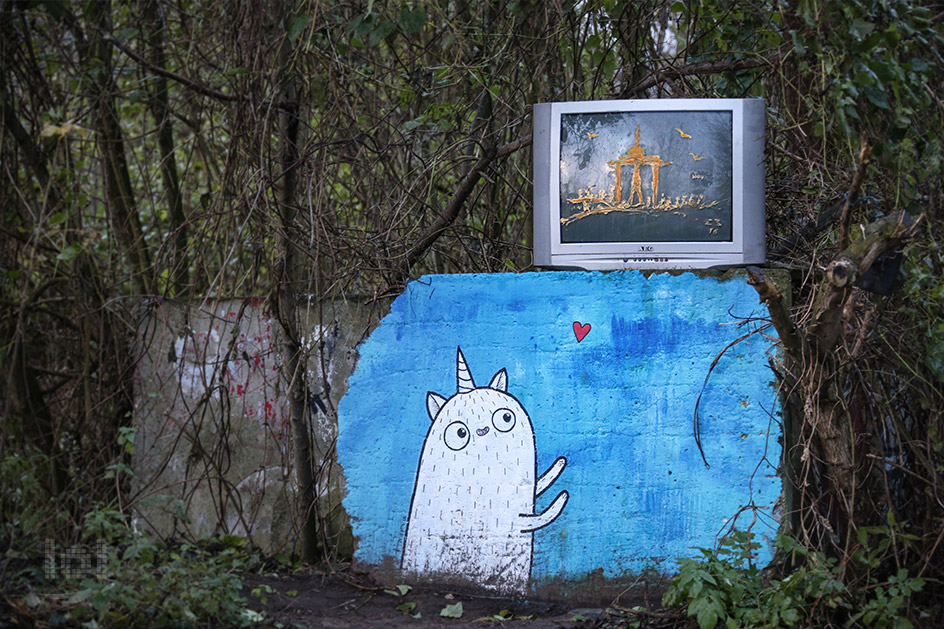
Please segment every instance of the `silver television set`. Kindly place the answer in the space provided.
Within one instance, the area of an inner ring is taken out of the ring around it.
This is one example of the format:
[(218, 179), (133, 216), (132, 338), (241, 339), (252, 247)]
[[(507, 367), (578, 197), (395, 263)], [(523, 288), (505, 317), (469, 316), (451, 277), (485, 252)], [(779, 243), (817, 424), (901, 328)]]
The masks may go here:
[(541, 103), (533, 107), (533, 150), (534, 216), (533, 260), (536, 267), (595, 270), (624, 269), (704, 269), (763, 263), (765, 259), (765, 182), (764, 159), (765, 106), (763, 99), (652, 99)]

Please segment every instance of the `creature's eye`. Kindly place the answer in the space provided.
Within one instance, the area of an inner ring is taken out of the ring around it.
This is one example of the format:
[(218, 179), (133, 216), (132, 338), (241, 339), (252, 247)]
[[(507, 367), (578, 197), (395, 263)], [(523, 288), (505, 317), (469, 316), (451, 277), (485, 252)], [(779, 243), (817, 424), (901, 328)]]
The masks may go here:
[(516, 421), (516, 417), (514, 412), (507, 408), (502, 408), (495, 411), (492, 415), (492, 423), (496, 430), (500, 432), (507, 432), (514, 428)]
[(444, 440), (447, 447), (455, 451), (459, 451), (466, 447), (470, 439), (470, 433), (467, 427), (464, 423), (456, 421), (448, 425), (444, 433)]

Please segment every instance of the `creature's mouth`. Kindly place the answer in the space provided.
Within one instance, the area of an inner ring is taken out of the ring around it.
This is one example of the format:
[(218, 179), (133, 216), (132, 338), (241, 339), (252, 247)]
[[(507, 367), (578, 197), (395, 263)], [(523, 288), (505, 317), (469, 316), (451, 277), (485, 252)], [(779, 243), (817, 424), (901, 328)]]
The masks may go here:
[(476, 434), (481, 437), (481, 436), (485, 436), (489, 431), (489, 427), (485, 427), (476, 430)]

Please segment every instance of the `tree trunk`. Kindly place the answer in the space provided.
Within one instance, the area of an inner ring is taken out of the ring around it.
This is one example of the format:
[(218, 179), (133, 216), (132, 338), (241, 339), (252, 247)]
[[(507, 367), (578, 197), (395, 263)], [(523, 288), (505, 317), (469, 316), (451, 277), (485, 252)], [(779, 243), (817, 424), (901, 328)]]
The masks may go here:
[[(292, 104), (292, 109), (280, 111), (279, 118), (281, 187), (278, 210), (280, 222), (278, 237), (278, 261), (276, 276), (278, 300), (278, 318), (282, 327), (282, 351), (286, 374), (290, 377), (289, 392), (289, 419), (292, 427), (294, 465), (299, 488), (298, 510), (302, 520), (302, 559), (311, 562), (317, 560), (318, 542), (317, 514), (313, 455), (307, 402), (306, 353), (300, 342), (302, 334), (299, 328), (298, 305), (299, 283), (304, 274), (297, 258), (292, 236), (295, 231), (297, 200), (297, 185), (299, 122), (295, 73), (290, 70), (293, 48), (287, 37), (282, 36), (278, 53), (280, 98), (283, 103)], [(285, 9), (282, 23), (291, 13)]]
[(123, 135), (114, 98), (117, 88), (113, 75), (111, 48), (102, 33), (111, 33), (111, 3), (104, 0), (94, 0), (85, 5), (89, 24), (89, 41), (84, 59), (91, 100), (94, 104), (97, 143), (102, 159), (107, 205), (116, 235), (123, 248), (132, 272), (132, 279), (135, 290), (141, 294), (153, 294), (153, 277), (150, 259), (145, 243), (125, 154)]
[[(771, 319), (780, 337), (784, 353), (786, 389), (793, 393), (786, 398), (787, 412), (801, 419), (802, 452), (799, 467), (803, 471), (790, 477), (800, 492), (817, 476), (810, 473), (814, 465), (820, 465), (820, 486), (815, 494), (826, 498), (811, 506), (818, 524), (827, 528), (825, 535), (842, 549), (855, 542), (856, 528), (871, 524), (872, 502), (867, 477), (869, 466), (859, 459), (856, 449), (861, 429), (853, 425), (844, 388), (851, 367), (843, 364), (838, 358), (844, 322), (843, 315), (856, 279), (866, 272), (882, 252), (894, 249), (912, 235), (912, 228), (898, 215), (883, 218), (870, 226), (865, 236), (854, 242), (826, 267), (807, 325), (800, 329), (786, 307), (778, 291), (759, 269), (749, 268), (750, 281), (771, 313)], [(784, 447), (789, 451), (798, 444), (788, 443)]]
[[(173, 288), (173, 295), (178, 298), (184, 295), (188, 289), (189, 266), (187, 254), (188, 231), (185, 217), (176, 161), (173, 128), (171, 124), (167, 78), (158, 74), (152, 81), (153, 88), (150, 100), (150, 107), (158, 127), (157, 131), (160, 156), (160, 166), (173, 238), (172, 252), (168, 264), (170, 271), (168, 285)], [(150, 62), (161, 69), (166, 67), (164, 43), (166, 37), (166, 25), (162, 7), (158, 0), (148, 0), (144, 7)]]

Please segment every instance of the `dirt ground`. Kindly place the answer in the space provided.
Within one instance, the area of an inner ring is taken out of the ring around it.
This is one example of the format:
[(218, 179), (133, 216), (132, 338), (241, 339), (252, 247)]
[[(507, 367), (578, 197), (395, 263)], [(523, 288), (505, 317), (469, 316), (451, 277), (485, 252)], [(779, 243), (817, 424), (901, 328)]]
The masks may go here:
[[(265, 613), (272, 626), (331, 629), (368, 628), (486, 627), (492, 625), (532, 629), (611, 627), (624, 626), (633, 615), (627, 608), (615, 605), (604, 608), (583, 608), (575, 604), (506, 598), (452, 590), (441, 587), (418, 585), (401, 595), (394, 586), (385, 586), (374, 583), (367, 576), (350, 572), (325, 575), (316, 573), (302, 574), (278, 574), (263, 576), (243, 576), (244, 594), (252, 608)], [(447, 608), (454, 614), (460, 611), (457, 603), (461, 603), (461, 617), (442, 617), (441, 612)]]

